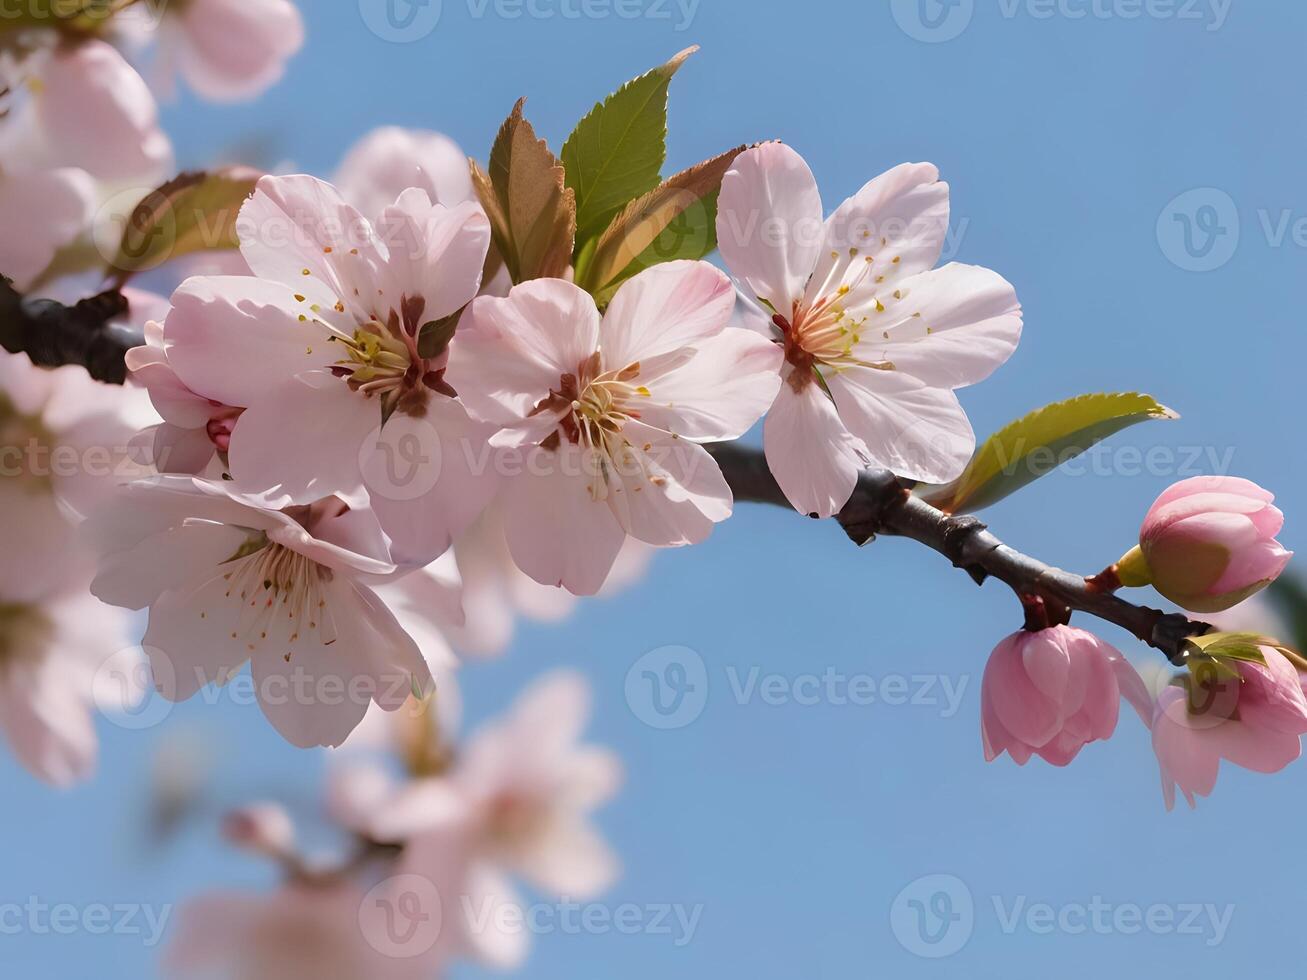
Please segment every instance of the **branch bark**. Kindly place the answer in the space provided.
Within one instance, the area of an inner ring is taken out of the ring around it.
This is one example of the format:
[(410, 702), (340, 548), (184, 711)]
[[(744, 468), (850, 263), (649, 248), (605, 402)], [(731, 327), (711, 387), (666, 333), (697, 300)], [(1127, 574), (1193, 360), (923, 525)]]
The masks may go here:
[[(1009, 585), (1023, 601), (1038, 597), (1053, 614), (1054, 619), (1065, 622), (1071, 611), (1083, 612), (1126, 629), (1143, 642), (1165, 654), (1175, 664), (1184, 661), (1186, 639), (1209, 632), (1210, 625), (1135, 604), (1095, 587), (1088, 579), (1048, 565), (1003, 544), (983, 523), (971, 516), (950, 516), (914, 496), (890, 471), (868, 470), (861, 475), (852, 497), (836, 518), (852, 541), (860, 546), (871, 542), (877, 534), (910, 538), (940, 553), (982, 585), (991, 576)], [(710, 447), (737, 499), (792, 508), (769, 471), (763, 453), (731, 443)]]
[(129, 302), (121, 292), (111, 290), (67, 306), (54, 300), (24, 298), (7, 279), (0, 278), (0, 344), (11, 353), (26, 353), (35, 366), (51, 368), (71, 364), (83, 366), (95, 380), (122, 385), (126, 378), (125, 354), (127, 350), (145, 342), (140, 332), (115, 321), (129, 312)]

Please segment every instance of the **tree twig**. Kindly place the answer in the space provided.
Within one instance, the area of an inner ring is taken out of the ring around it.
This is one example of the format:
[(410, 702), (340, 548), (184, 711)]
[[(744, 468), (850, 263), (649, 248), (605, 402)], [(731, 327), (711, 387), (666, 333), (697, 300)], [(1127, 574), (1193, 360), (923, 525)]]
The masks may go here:
[(0, 278), (0, 344), (11, 353), (26, 353), (35, 366), (51, 368), (71, 364), (81, 365), (98, 381), (123, 385), (127, 374), (124, 358), (127, 350), (144, 342), (143, 336), (136, 330), (115, 321), (129, 312), (129, 301), (121, 292), (111, 290), (67, 306), (55, 300), (24, 298), (8, 279)]
[[(1209, 632), (1210, 625), (1131, 603), (1116, 595), (1093, 587), (1086, 578), (1055, 568), (1003, 544), (983, 523), (971, 516), (950, 516), (913, 495), (893, 474), (883, 470), (867, 470), (861, 475), (853, 495), (836, 519), (856, 545), (868, 544), (877, 534), (910, 538), (940, 553), (982, 585), (991, 576), (1009, 585), (1020, 598), (1038, 597), (1051, 609), (1083, 612), (1126, 629), (1143, 642), (1161, 651), (1175, 664), (1184, 661), (1187, 638)], [(737, 499), (791, 508), (760, 452), (731, 443), (710, 447)]]

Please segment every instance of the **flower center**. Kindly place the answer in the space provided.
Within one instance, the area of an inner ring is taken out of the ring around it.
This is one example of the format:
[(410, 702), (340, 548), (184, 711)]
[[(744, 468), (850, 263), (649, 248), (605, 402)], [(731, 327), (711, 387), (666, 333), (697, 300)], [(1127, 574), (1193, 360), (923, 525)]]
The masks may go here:
[(424, 416), (431, 391), (452, 397), (457, 394), (444, 380), (444, 368), (434, 368), (431, 363), (437, 359), (424, 357), (419, 350), (425, 299), (403, 297), (399, 311), (391, 310), (384, 321), (375, 315), (356, 329), (350, 337), (336, 332), (330, 339), (346, 348), (346, 355), (331, 367), (335, 375), (346, 380), (350, 388), (368, 397), (376, 397), (381, 404), (383, 421), (397, 411), (416, 417)]
[(548, 819), (548, 812), (534, 800), (520, 793), (504, 792), (495, 797), (489, 805), (485, 827), (486, 836), (492, 843), (512, 850), (525, 845), (542, 831)]
[[(862, 341), (862, 335), (871, 315), (855, 316), (848, 311), (848, 297), (872, 281), (871, 272), (873, 260), (869, 256), (863, 261), (855, 261), (843, 270), (839, 286), (833, 280), (836, 265), (815, 302), (795, 301), (789, 316), (779, 313), (773, 317), (773, 323), (780, 331), (786, 359), (793, 367), (788, 383), (798, 392), (809, 383), (819, 378), (823, 369), (838, 371), (855, 365), (880, 370), (894, 370), (894, 365), (887, 361), (870, 361), (857, 357), (854, 350)], [(879, 298), (873, 297), (875, 312), (884, 313), (885, 307)], [(857, 249), (850, 250), (851, 259), (857, 259)], [(866, 297), (859, 297), (862, 306)]]
[[(317, 634), (317, 642), (324, 646), (336, 642), (336, 628), (326, 588), (333, 578), (332, 570), (285, 546), (270, 542), (264, 532), (251, 531), (247, 541), (225, 563), (232, 568), (222, 576), (227, 583), (225, 598), (240, 602), (242, 609), (231, 639), (244, 639), (249, 653), (255, 653), (264, 642), (284, 643), (284, 660), (290, 661), (302, 634)], [(200, 618), (207, 618), (207, 610), (200, 610)]]

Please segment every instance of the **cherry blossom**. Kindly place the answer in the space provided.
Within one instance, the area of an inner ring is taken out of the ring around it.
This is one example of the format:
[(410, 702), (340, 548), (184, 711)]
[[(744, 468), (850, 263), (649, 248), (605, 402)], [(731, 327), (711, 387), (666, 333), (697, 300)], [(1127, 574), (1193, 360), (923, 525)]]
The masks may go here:
[(445, 776), (412, 782), (380, 805), (372, 829), (379, 840), (406, 842), (398, 873), (417, 876), (437, 884), (445, 901), (446, 918), (436, 956), (441, 958), (468, 953), (505, 969), (519, 964), (527, 952), (525, 934), (496, 928), (493, 908), (520, 903), (508, 874), (518, 875), (545, 892), (583, 901), (607, 889), (618, 873), (617, 860), (591, 823), (589, 813), (615, 795), (621, 776), (620, 762), (609, 752), (578, 743), (589, 714), (589, 692), (583, 678), (562, 671), (544, 678), (522, 695), (507, 717), (475, 733)]
[(1007, 751), (1019, 765), (1024, 765), (1034, 753), (1053, 765), (1066, 766), (1088, 742), (1110, 739), (1116, 728), (1123, 687), (1136, 699), (1148, 697), (1142, 679), (1118, 651), (1087, 631), (1064, 625), (1043, 630), (1018, 632), (998, 644), (986, 667), (982, 688), (982, 735), (987, 762)]
[(799, 511), (827, 518), (848, 501), (861, 467), (884, 467), (906, 479), (942, 484), (959, 476), (975, 448), (975, 434), (953, 390), (984, 380), (1011, 356), (1021, 335), (1021, 310), (1012, 286), (988, 269), (954, 263), (935, 268), (943, 250), (949, 215), (948, 188), (931, 164), (903, 164), (870, 181), (823, 222), (821, 197), (809, 167), (794, 149), (772, 142), (741, 153), (723, 180), (717, 223), (720, 253), (745, 292), (765, 306), (770, 336), (784, 349), (783, 384), (766, 420), (765, 439), (768, 464), (784, 492)]
[(1146, 515), (1140, 534), (1140, 544), (1120, 562), (1120, 579), (1127, 585), (1152, 584), (1160, 593), (1183, 608), (1201, 613), (1225, 611), (1265, 588), (1282, 573), (1292, 556), (1275, 538), (1284, 526), (1284, 514), (1273, 505), (1274, 495), (1250, 481), (1238, 477), (1196, 477), (1177, 483), (1160, 496)]
[(226, 483), (172, 475), (133, 484), (93, 518), (91, 530), (103, 557), (91, 591), (109, 604), (150, 611), (143, 644), (153, 666), (158, 693), (172, 701), (185, 701), (206, 685), (228, 683), (248, 660), (259, 702), (267, 718), (287, 740), (298, 746), (340, 745), (361, 720), (372, 701), (389, 711), (399, 709), (414, 690), (429, 692), (433, 678), (419, 648), (370, 587), (394, 577), (397, 568), (387, 560), (385, 540), (370, 512), (351, 510), (334, 498), (282, 512), (264, 509)]
[(126, 355), (126, 363), (133, 381), (147, 390), (153, 406), (164, 421), (139, 433), (136, 442), (146, 449), (146, 456), (160, 472), (202, 475), (229, 449), (231, 433), (243, 408), (230, 406), (197, 395), (184, 385), (169, 363), (163, 337), (163, 323), (150, 320), (144, 330), (146, 344), (129, 350)]
[(1300, 676), (1291, 662), (1275, 648), (1262, 646), (1265, 664), (1238, 661), (1220, 669), (1201, 669), (1185, 678), (1185, 684), (1165, 687), (1157, 699), (1152, 725), (1153, 747), (1159, 762), (1164, 797), (1168, 810), (1174, 807), (1177, 785), (1191, 807), (1196, 806), (1196, 796), (1206, 797), (1213, 791), (1222, 760), (1255, 772), (1272, 773), (1279, 771), (1301, 756), (1301, 736), (1307, 733), (1307, 701)]
[(500, 427), (491, 443), (518, 456), (502, 492), (505, 533), (514, 562), (536, 581), (588, 596), (600, 590), (628, 536), (661, 548), (697, 543), (732, 512), (732, 495), (715, 462), (700, 443), (738, 438), (756, 422), (779, 388), (780, 349), (749, 332), (728, 328), (735, 297), (727, 277), (705, 262), (671, 262), (640, 273), (620, 289), (602, 319), (591, 295), (563, 280), (536, 280), (515, 286), (507, 298), (480, 297), (467, 310), (452, 348), (449, 377), (473, 416)]
[(159, 78), (165, 85), (178, 73), (198, 95), (215, 102), (232, 102), (255, 98), (283, 77), (287, 61), (300, 50), (304, 42), (304, 24), (298, 8), (289, 0), (187, 0), (179, 4), (170, 3), (163, 8), (157, 28)]
[[(62, 788), (91, 776), (99, 753), (93, 718), (97, 707), (130, 710), (143, 694), (137, 683), (139, 652), (128, 641), (130, 617), (104, 605), (86, 593), (85, 581), (69, 581), (58, 594), (39, 601), (13, 601), (11, 566), (7, 561), (0, 589), (0, 731), (17, 758), (34, 776)], [(18, 591), (31, 593), (25, 585)]]
[(385, 126), (366, 134), (349, 151), (335, 174), (334, 183), (344, 198), (370, 219), (380, 216), (406, 189), (416, 187), (425, 191), (433, 202), (449, 207), (475, 200), (467, 155), (451, 138), (436, 132)]
[(239, 218), (242, 252), (255, 277), (198, 277), (181, 284), (164, 327), (164, 348), (168, 362), (186, 388), (217, 403), (245, 407), (230, 435), (229, 470), (243, 488), (261, 493), (269, 505), (305, 504), (336, 493), (359, 503), (370, 489), (372, 506), (403, 559), (421, 565), (446, 550), (454, 534), (472, 521), (492, 496), (496, 473), (486, 462), (485, 438), (490, 428), (471, 421), (444, 377), (448, 351), (421, 352), (423, 329), (459, 311), (476, 294), (491, 233), (483, 211), (473, 202), (449, 208), (431, 202), (424, 190), (409, 189), (383, 214), (376, 229), (330, 185), (310, 177), (264, 177)]
[(82, 170), (71, 168), (9, 171), (0, 166), (0, 270), (20, 291), (27, 290), (41, 273), (47, 269), (60, 249), (76, 241), (90, 223), (95, 192), (91, 178)]
[(9, 93), (0, 113), (0, 157), (7, 165), (32, 169), (76, 167), (111, 187), (158, 183), (172, 167), (172, 147), (159, 125), (157, 104), (141, 77), (112, 45), (92, 38), (76, 44), (60, 45), (53, 36), (42, 36), (32, 50), (0, 60), (0, 90)]

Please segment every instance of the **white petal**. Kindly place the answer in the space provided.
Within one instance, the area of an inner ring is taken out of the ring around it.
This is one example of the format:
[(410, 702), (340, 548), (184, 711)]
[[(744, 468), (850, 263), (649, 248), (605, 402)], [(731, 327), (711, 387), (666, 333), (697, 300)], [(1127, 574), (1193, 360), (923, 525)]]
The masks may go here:
[(885, 312), (862, 311), (868, 318), (857, 353), (865, 360), (892, 362), (897, 370), (934, 387), (957, 388), (983, 381), (1012, 355), (1022, 335), (1022, 314), (1013, 286), (989, 269), (953, 263), (904, 281), (901, 285), (902, 300), (884, 297)]
[(760, 419), (774, 401), (780, 388), (783, 353), (779, 346), (752, 331), (730, 328), (698, 345), (691, 360), (661, 377), (649, 378), (642, 373), (638, 381), (651, 392), (649, 398), (638, 403), (639, 417), (645, 424), (676, 433), (683, 438), (699, 441), (733, 440), (743, 435)]
[(770, 470), (792, 505), (802, 513), (824, 518), (837, 514), (852, 494), (859, 472), (865, 465), (860, 441), (849, 432), (831, 400), (814, 380), (796, 390), (787, 377), (766, 420), (764, 430), (765, 453)]
[(881, 294), (892, 293), (902, 279), (933, 268), (940, 257), (947, 234), (949, 215), (949, 185), (938, 180), (938, 171), (932, 164), (902, 164), (868, 182), (858, 193), (844, 202), (826, 221), (817, 267), (805, 296), (809, 305), (834, 292), (842, 284), (864, 279)]
[(460, 310), (477, 295), (490, 240), (489, 222), (479, 204), (469, 201), (449, 208), (433, 203), (424, 190), (412, 188), (403, 193), (395, 204), (382, 213), (377, 230), (387, 247), (389, 256), (388, 271), (394, 294), (411, 299), (420, 297), (425, 303), (421, 317), (422, 323), (440, 319)]
[(621, 287), (610, 304), (604, 317), (601, 332), (604, 365), (608, 370), (619, 370), (636, 362), (703, 342), (719, 334), (729, 323), (735, 307), (735, 289), (725, 274), (706, 262), (676, 261), (655, 266), (635, 276)]
[(746, 282), (758, 298), (768, 301), (778, 313), (790, 316), (794, 302), (801, 299), (819, 256), (823, 232), (823, 211), (817, 184), (806, 162), (792, 149), (780, 143), (767, 143), (741, 153), (722, 181), (716, 229), (719, 248), (726, 265), (737, 278)]
[(960, 475), (975, 451), (975, 437), (971, 425), (953, 392), (944, 388), (932, 388), (896, 371), (855, 368), (828, 375), (828, 383), (845, 426), (863, 442), (871, 465), (888, 469), (903, 478), (933, 484), (945, 484)]

